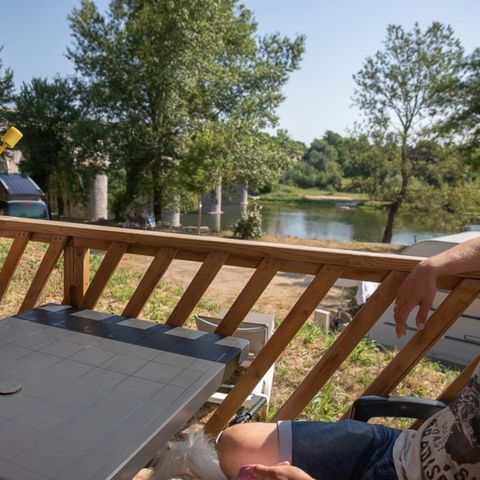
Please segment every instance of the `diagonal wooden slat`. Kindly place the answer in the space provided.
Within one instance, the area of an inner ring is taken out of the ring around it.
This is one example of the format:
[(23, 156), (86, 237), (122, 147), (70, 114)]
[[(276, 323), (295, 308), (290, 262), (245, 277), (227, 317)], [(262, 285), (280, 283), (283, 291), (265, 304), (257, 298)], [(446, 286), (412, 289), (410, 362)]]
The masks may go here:
[(177, 251), (176, 249), (162, 248), (157, 252), (150, 265), (135, 291), (122, 313), (123, 316), (128, 317), (135, 317), (139, 315), (145, 304), (160, 280), (163, 276), (174, 258)]
[(65, 236), (54, 236), (51, 240), (48, 248), (42, 260), (32, 281), (22, 304), (19, 311), (23, 311), (33, 308), (41, 293), (64, 248), (69, 238)]
[(14, 240), (10, 248), (1, 270), (0, 273), (0, 301), (2, 300), (8, 288), (23, 254), (28, 244), (31, 234), (27, 232), (20, 232), (15, 235)]
[(121, 260), (126, 250), (128, 245), (122, 242), (112, 242), (106, 254), (79, 305), (80, 308), (93, 309), (104, 290), (107, 284)]
[(410, 371), (428, 351), (445, 333), (456, 320), (477, 297), (480, 292), (480, 280), (462, 279), (458, 285), (445, 299), (437, 310), (429, 317), (424, 329), (417, 332), (395, 357), (376, 378), (372, 384), (368, 387), (362, 395), (387, 395), (407, 376)]
[(480, 363), (480, 354), (455, 378), (449, 386), (447, 386), (437, 398), (439, 400), (448, 403), (454, 399), (464, 387), (468, 384), (473, 373), (476, 368)]
[(407, 274), (396, 272), (390, 272), (382, 283), (363, 306), (345, 330), (339, 335), (334, 343), (325, 353), (320, 360), (305, 378), (299, 386), (276, 414), (272, 421), (287, 419), (295, 419), (312, 399), (331, 377), (343, 362), (354, 349), (392, 302), (395, 297), (399, 285)]
[[(479, 365), (480, 361), (480, 356), (477, 356), (452, 382), (449, 386), (447, 386), (437, 398), (437, 400), (442, 401), (448, 404), (452, 401), (469, 382), (475, 369)], [(408, 428), (416, 430), (423, 424), (423, 420), (417, 420)]]
[(202, 265), (189, 285), (169, 317), (166, 323), (172, 326), (182, 326), (188, 318), (217, 274), (225, 263), (228, 257), (228, 254), (212, 252), (208, 255)]
[(230, 393), (214, 413), (205, 427), (206, 431), (213, 435), (217, 434), (227, 423), (260, 380), (261, 380), (317, 306), (343, 272), (345, 267), (325, 265), (320, 268), (313, 280), (303, 293), (287, 315), (284, 320), (241, 377)]
[(259, 265), (241, 292), (232, 305), (215, 331), (218, 335), (228, 336), (233, 334), (241, 322), (249, 312), (256, 302), (275, 276), (278, 271), (279, 263), (276, 259), (268, 258), (264, 258)]

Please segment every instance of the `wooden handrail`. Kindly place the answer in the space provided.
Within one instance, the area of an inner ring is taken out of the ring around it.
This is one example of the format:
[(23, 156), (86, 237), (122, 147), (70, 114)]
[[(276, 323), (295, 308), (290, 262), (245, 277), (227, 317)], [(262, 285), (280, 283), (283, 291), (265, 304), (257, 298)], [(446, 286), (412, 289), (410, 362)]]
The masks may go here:
[[(278, 273), (314, 275), (314, 279), (305, 289), (271, 338), (239, 380), (225, 401), (213, 414), (206, 428), (211, 433), (219, 432), (258, 382), (276, 361), (338, 278), (375, 281), (382, 284), (353, 318), (351, 323), (324, 354), (277, 413), (275, 419), (295, 418), (332, 376), (392, 302), (402, 280), (422, 258), (401, 255), (373, 253), (217, 238), (103, 227), (90, 225), (0, 217), (0, 237), (14, 239), (0, 269), (0, 300), (6, 295), (7, 289), (30, 242), (39, 242), (49, 245), (21, 304), (22, 310), (34, 307), (63, 252), (64, 295), (62, 303), (84, 308), (94, 308), (125, 254), (135, 254), (152, 257), (151, 264), (121, 313), (125, 316), (138, 316), (172, 263), (180, 259), (199, 263), (199, 268), (168, 318), (169, 325), (182, 326), (190, 316), (210, 285), (225, 265), (251, 270), (252, 275), (230, 306), (216, 330), (221, 335), (232, 335)], [(400, 382), (478, 295), (480, 291), (480, 271), (461, 275), (442, 277), (437, 282), (438, 288), (451, 292), (443, 303), (429, 318), (426, 329), (417, 333), (368, 387), (364, 393), (387, 394)], [(106, 253), (92, 280), (89, 268), (90, 248)]]

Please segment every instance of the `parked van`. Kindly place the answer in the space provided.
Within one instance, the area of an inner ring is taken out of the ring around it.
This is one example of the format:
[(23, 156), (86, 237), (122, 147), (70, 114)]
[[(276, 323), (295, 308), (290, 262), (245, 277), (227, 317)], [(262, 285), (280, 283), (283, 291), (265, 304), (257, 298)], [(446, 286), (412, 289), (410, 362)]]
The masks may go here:
[[(480, 299), (476, 299), (455, 322), (444, 335), (432, 348), (428, 356), (434, 359), (461, 366), (465, 366), (480, 354)], [(393, 316), (393, 306), (392, 304), (380, 318), (370, 332), (369, 336), (376, 341), (387, 346), (403, 347), (417, 331), (415, 321), (417, 308), (409, 316), (406, 336), (398, 339), (395, 333), (395, 324)], [(401, 253), (410, 256), (429, 257), (446, 250), (469, 239), (480, 236), (480, 231), (468, 231), (460, 233), (436, 238), (419, 242), (405, 248)], [(431, 310), (434, 311), (447, 296), (447, 292), (437, 291)]]
[(48, 206), (43, 199), (44, 193), (34, 181), (29, 176), (18, 174), (0, 174), (0, 214), (10, 216), (40, 219), (50, 219), (50, 212)]

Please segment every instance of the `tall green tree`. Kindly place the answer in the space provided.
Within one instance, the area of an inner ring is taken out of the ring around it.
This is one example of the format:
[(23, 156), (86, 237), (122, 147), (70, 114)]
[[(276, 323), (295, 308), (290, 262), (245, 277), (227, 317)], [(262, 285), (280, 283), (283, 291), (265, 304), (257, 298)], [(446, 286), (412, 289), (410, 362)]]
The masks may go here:
[(391, 241), (396, 216), (406, 198), (413, 178), (418, 174), (424, 159), (413, 154), (416, 145), (421, 141), (431, 138), (435, 127), (449, 112), (442, 105), (442, 96), (447, 89), (452, 88), (460, 71), (463, 58), (463, 50), (451, 27), (434, 22), (423, 32), (417, 23), (411, 31), (405, 31), (401, 26), (393, 25), (388, 26), (384, 47), (373, 56), (366, 59), (361, 70), (354, 77), (356, 88), (354, 95), (354, 102), (360, 109), (365, 118), (367, 127), (377, 144), (384, 142), (388, 152), (392, 152), (392, 144), (397, 146), (397, 154), (389, 161), (387, 155), (379, 161), (388, 162), (387, 169), (376, 169), (388, 175), (384, 190), (385, 197), (390, 203), (387, 220), (383, 236), (384, 243)]
[[(3, 122), (5, 119), (5, 110), (13, 100), (14, 92), (13, 71), (8, 68), (3, 68), (3, 63), (0, 57), (0, 122)], [(0, 54), (3, 48), (4, 47), (0, 47)]]
[[(82, 0), (80, 7), (73, 10), (70, 19), (74, 42), (68, 53), (85, 84), (89, 87), (91, 103), (96, 107), (99, 117), (113, 123), (119, 139), (113, 161), (126, 170), (126, 196), (132, 198), (148, 189), (153, 192), (155, 215), (160, 217), (163, 193), (167, 187), (181, 189), (186, 183), (179, 174), (181, 164), (198, 158), (198, 138), (207, 124), (218, 123), (225, 125), (222, 129), (235, 129), (242, 138), (252, 139), (248, 134), (276, 123), (275, 109), (283, 99), (281, 88), (288, 78), (289, 73), (298, 67), (303, 50), (304, 38), (300, 36), (292, 40), (276, 34), (258, 38), (252, 13), (235, 0), (112, 0), (107, 15), (100, 14), (91, 0)], [(199, 149), (211, 159), (204, 146)], [(212, 184), (217, 180), (211, 174)]]
[(480, 48), (476, 48), (472, 54), (466, 57), (463, 66), (463, 74), (454, 82), (454, 86), (443, 93), (443, 105), (450, 107), (454, 106), (450, 115), (440, 129), (441, 133), (449, 135), (454, 134), (461, 153), (478, 172), (480, 167)]
[(55, 203), (59, 215), (63, 215), (65, 211), (65, 204), (80, 201), (85, 193), (81, 179), (80, 171), (82, 167), (79, 156), (79, 151), (74, 140), (76, 129), (80, 128), (78, 124), (81, 116), (75, 91), (69, 80), (58, 77), (51, 81), (45, 79), (35, 78), (28, 84), (23, 84), (15, 100), (16, 109), (13, 113), (13, 117), (17, 126), (24, 134), (20, 147), (25, 156), (21, 167), (24, 172), (32, 176), (42, 189), (47, 192), (50, 202)]

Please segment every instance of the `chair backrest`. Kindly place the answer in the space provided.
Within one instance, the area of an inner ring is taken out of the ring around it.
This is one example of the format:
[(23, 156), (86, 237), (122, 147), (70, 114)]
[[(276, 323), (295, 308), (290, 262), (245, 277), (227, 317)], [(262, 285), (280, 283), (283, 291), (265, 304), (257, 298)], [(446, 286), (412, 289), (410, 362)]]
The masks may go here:
[[(249, 342), (249, 352), (254, 355), (258, 354), (267, 341), (269, 336), (269, 331), (268, 326), (264, 324), (254, 323), (242, 321), (233, 336), (248, 340)], [(222, 320), (221, 318), (209, 317), (207, 316), (195, 315), (195, 321), (198, 330), (212, 333), (218, 326)]]

